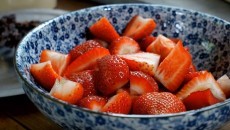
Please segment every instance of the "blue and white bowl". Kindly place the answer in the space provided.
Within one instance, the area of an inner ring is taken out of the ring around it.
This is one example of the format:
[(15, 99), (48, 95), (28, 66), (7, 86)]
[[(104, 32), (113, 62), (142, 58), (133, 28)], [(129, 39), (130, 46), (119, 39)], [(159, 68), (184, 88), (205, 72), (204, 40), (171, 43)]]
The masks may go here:
[(227, 73), (230, 76), (230, 23), (216, 17), (194, 11), (171, 7), (157, 5), (143, 4), (118, 4), (116, 5), (107, 5), (84, 9), (63, 15), (47, 22), (41, 25), (28, 34), (21, 42), (16, 50), (15, 61), (15, 67), (23, 84), (24, 91), (41, 112), (55, 122), (64, 128), (68, 129), (103, 130), (167, 130), (171, 129), (180, 130), (191, 130), (216, 129), (220, 127), (230, 120), (230, 99), (214, 105), (197, 110), (174, 114), (156, 115), (133, 115), (111, 114), (90, 111), (86, 109), (75, 106), (54, 98), (38, 84), (34, 80), (29, 71), (30, 65), (34, 63), (38, 63), (40, 54), (43, 49), (51, 49), (62, 53), (66, 53), (76, 45), (86, 40), (86, 34), (88, 27), (98, 20), (101, 16), (106, 16), (120, 34), (127, 23), (134, 15), (138, 14), (144, 17), (151, 17), (156, 21), (157, 27), (153, 33), (154, 37), (160, 34), (170, 37), (179, 38), (183, 40), (185, 46), (189, 47), (192, 54), (194, 63), (199, 70), (210, 70), (217, 78)]

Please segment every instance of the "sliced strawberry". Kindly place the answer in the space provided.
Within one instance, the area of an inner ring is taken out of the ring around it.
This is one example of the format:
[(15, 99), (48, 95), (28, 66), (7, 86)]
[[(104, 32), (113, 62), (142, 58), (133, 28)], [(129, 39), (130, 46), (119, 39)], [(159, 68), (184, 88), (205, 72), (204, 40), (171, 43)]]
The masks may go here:
[(221, 88), (225, 94), (228, 99), (230, 96), (230, 81), (229, 77), (225, 74), (226, 75), (221, 76), (217, 81), (219, 84)]
[(154, 79), (150, 76), (149, 75), (144, 73), (140, 71), (131, 71), (130, 74), (130, 94), (133, 95), (141, 95), (145, 93), (152, 92), (158, 92), (158, 85)]
[(95, 95), (97, 95), (97, 92), (95, 86), (94, 79), (95, 81), (94, 76), (94, 71), (92, 70), (86, 70), (84, 71), (73, 73), (67, 76), (66, 78), (72, 81), (79, 83), (81, 83), (84, 89), (84, 93), (83, 97)]
[(57, 79), (53, 87), (50, 92), (50, 96), (51, 95), (54, 97), (67, 102), (71, 104), (75, 104), (81, 99), (83, 95), (83, 90), (84, 92), (82, 85), (79, 83), (74, 82), (66, 79), (64, 78), (59, 78), (61, 79)]
[(103, 17), (100, 19), (89, 28), (91, 33), (97, 38), (105, 41), (110, 43), (111, 42), (116, 39), (119, 38), (119, 34), (118, 34), (113, 26), (106, 17)]
[(128, 65), (130, 69), (130, 70), (137, 71), (141, 71), (148, 74), (152, 76), (155, 74), (156, 69), (158, 66), (160, 58), (160, 56), (156, 54), (145, 52), (141, 52), (137, 53), (121, 55), (118, 55), (124, 60), (125, 60)]
[(107, 55), (111, 55), (110, 54), (109, 50), (102, 47), (98, 47), (94, 48), (86, 52), (73, 61), (66, 69), (65, 73), (64, 71), (64, 76), (68, 77), (72, 73), (79, 72), (83, 70), (91, 69), (95, 68), (96, 64), (96, 60), (101, 58)]
[(109, 47), (109, 43), (100, 39), (93, 39), (98, 42), (102, 47), (107, 48)]
[(151, 35), (144, 37), (139, 44), (141, 49), (141, 50), (145, 51), (148, 46), (154, 41), (156, 40), (156, 37), (155, 37)]
[(81, 107), (87, 108), (93, 111), (101, 111), (101, 110), (107, 102), (107, 100), (105, 98), (97, 96), (88, 96), (83, 98), (79, 101), (78, 105)]
[(126, 91), (124, 91), (117, 93), (117, 94), (110, 98), (106, 104), (102, 109), (102, 112), (114, 113), (127, 114), (130, 112), (132, 103), (132, 100), (130, 96)]
[(216, 98), (212, 93), (210, 89), (208, 89), (201, 91), (197, 91), (193, 92), (185, 98), (184, 98), (183, 102), (185, 105), (187, 110), (192, 110), (199, 109), (203, 107), (209, 106), (215, 104), (219, 102), (222, 102)]
[(184, 48), (181, 42), (178, 42), (175, 47), (163, 61), (161, 62), (156, 71), (155, 76), (166, 88), (172, 92), (175, 92), (179, 87), (183, 81), (185, 76), (188, 72), (189, 66), (191, 65), (192, 61), (191, 56)]
[(191, 94), (191, 93), (199, 91), (203, 91), (209, 89), (210, 89), (215, 98), (216, 98), (221, 101), (226, 100), (224, 92), (221, 90), (220, 86), (214, 78), (212, 74), (206, 71), (202, 71), (204, 72), (199, 75), (200, 76), (195, 77), (182, 87), (180, 91), (177, 94), (178, 97), (183, 100)]
[(184, 84), (188, 83), (189, 81), (196, 77), (197, 77), (203, 73), (206, 73), (206, 71), (197, 71), (193, 72), (189, 72), (185, 75), (183, 83)]
[(140, 40), (149, 35), (152, 33), (156, 26), (156, 24), (153, 19), (149, 18), (144, 18), (138, 15), (137, 15), (133, 17), (132, 18), (127, 25), (123, 33), (123, 36), (127, 36), (132, 38), (137, 41)]
[(86, 52), (94, 48), (98, 47), (102, 47), (101, 44), (94, 40), (90, 40), (86, 41), (81, 44), (74, 47), (69, 53), (69, 54), (71, 58), (71, 62), (73, 61), (80, 56)]
[(138, 97), (137, 98), (133, 104), (132, 109), (133, 113), (136, 114), (150, 114), (154, 115), (159, 114), (165, 114), (182, 112), (186, 111), (186, 109), (182, 101), (174, 95), (172, 93), (166, 92), (160, 92), (162, 93), (156, 92), (150, 92), (152, 93), (147, 93), (142, 95)]
[(112, 42), (109, 47), (110, 53), (113, 54), (127, 54), (139, 52), (140, 50), (139, 44), (134, 40), (131, 38), (124, 36), (122, 37), (120, 37)]
[(47, 90), (49, 91), (53, 86), (55, 82), (56, 78), (60, 77), (59, 76), (55, 71), (52, 66), (51, 63), (51, 61), (47, 61), (45, 62), (36, 64), (32, 64), (30, 68), (30, 71), (35, 80), (43, 87)]
[(115, 92), (120, 88), (126, 84), (129, 80), (129, 68), (125, 61), (123, 60), (119, 57), (115, 55), (109, 55), (102, 58), (97, 61), (98, 65), (99, 71), (97, 74), (98, 80), (97, 79), (98, 84), (97, 87), (100, 92), (105, 95), (109, 95)]
[(160, 35), (155, 39), (157, 40), (155, 40), (147, 47), (146, 51), (149, 52), (155, 53), (160, 55), (161, 57), (161, 61), (168, 55), (175, 46), (176, 44), (172, 41), (166, 37), (162, 35)]

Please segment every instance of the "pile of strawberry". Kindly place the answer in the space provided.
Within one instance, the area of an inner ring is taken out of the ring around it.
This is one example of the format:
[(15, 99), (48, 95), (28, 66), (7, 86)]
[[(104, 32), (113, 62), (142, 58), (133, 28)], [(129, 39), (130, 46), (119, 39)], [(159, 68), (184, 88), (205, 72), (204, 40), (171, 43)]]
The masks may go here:
[(50, 50), (43, 50), (40, 56), (40, 62), (36, 64), (31, 65), (30, 71), (35, 80), (43, 87), (54, 97), (72, 104), (95, 111), (128, 114), (161, 114), (182, 112), (188, 110), (198, 109), (207, 106), (223, 101), (230, 96), (230, 80), (228, 76), (224, 75), (216, 81), (209, 71), (199, 71), (194, 67), (190, 53), (188, 48), (184, 47), (181, 40), (177, 39), (171, 39), (161, 35), (154, 37), (151, 34), (156, 26), (154, 20), (150, 18), (146, 18), (136, 15), (129, 22), (121, 35), (118, 34), (107, 18), (103, 17), (89, 27), (90, 32), (94, 38), (74, 47), (68, 54), (63, 54)]

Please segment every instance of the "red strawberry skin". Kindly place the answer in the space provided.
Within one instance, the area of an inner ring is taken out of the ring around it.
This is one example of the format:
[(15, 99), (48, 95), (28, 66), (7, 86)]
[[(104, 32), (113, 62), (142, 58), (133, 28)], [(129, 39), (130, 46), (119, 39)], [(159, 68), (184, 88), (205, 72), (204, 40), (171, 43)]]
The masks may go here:
[(186, 111), (186, 109), (182, 101), (174, 95), (172, 93), (166, 92), (160, 92), (162, 93), (156, 92), (150, 92), (152, 93), (147, 93), (140, 96), (136, 98), (135, 102), (133, 104), (132, 109), (134, 114), (150, 114), (154, 115), (159, 114), (165, 114), (182, 112)]
[(141, 50), (145, 51), (148, 46), (154, 41), (156, 40), (156, 37), (150, 35), (148, 36), (147, 36), (141, 40), (139, 44), (141, 49)]
[(88, 96), (83, 98), (79, 101), (78, 106), (85, 108), (87, 108), (94, 111), (101, 111), (101, 110), (107, 102), (107, 100), (105, 98), (97, 96)]
[(99, 91), (104, 95), (109, 95), (115, 92), (120, 88), (126, 84), (129, 80), (129, 68), (125, 61), (123, 60), (119, 57), (115, 55), (109, 55), (102, 58), (97, 61), (98, 65), (99, 72), (97, 74), (98, 79), (97, 82), (98, 82), (97, 87), (98, 91)]

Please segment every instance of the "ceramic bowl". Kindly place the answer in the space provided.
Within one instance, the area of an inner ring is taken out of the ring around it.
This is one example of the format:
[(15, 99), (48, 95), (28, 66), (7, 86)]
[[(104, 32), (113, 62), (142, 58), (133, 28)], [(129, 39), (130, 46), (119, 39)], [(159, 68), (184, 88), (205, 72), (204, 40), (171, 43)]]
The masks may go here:
[(230, 75), (230, 23), (216, 17), (202, 13), (174, 7), (170, 7), (158, 5), (142, 4), (117, 4), (115, 5), (107, 5), (83, 9), (63, 15), (47, 22), (39, 26), (28, 34), (21, 42), (16, 50), (15, 61), (15, 67), (22, 82), (24, 91), (31, 100), (42, 113), (64, 128), (69, 129), (102, 130), (166, 130), (191, 130), (216, 129), (220, 127), (230, 120), (230, 98), (223, 102), (207, 107), (198, 110), (194, 110), (175, 114), (155, 115), (134, 115), (110, 114), (90, 111), (64, 102), (54, 98), (38, 84), (34, 80), (29, 71), (30, 65), (34, 63), (38, 63), (40, 54), (43, 49), (51, 49), (62, 53), (66, 53), (76, 45), (86, 40), (86, 34), (88, 27), (98, 20), (101, 16), (106, 16), (120, 34), (127, 23), (134, 15), (138, 14), (144, 17), (152, 17), (158, 25), (152, 34), (155, 36), (162, 34), (169, 37), (179, 38), (184, 41), (184, 45), (188, 47), (192, 54), (193, 60), (198, 70), (208, 70), (212, 72), (216, 78), (226, 74)]

